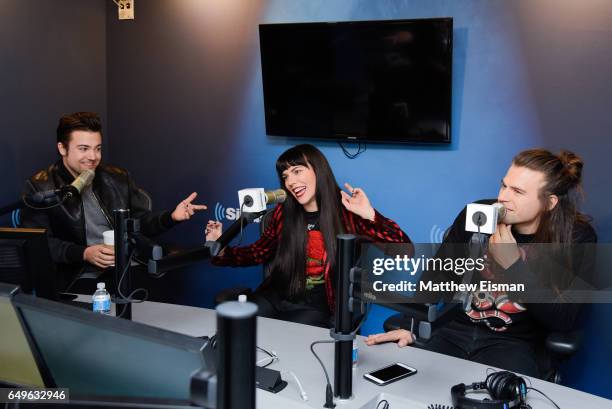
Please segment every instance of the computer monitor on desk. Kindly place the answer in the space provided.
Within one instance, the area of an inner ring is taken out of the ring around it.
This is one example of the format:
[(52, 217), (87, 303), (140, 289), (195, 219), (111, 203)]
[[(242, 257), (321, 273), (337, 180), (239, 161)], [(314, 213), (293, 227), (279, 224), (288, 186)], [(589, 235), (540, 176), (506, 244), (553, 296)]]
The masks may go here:
[(39, 360), (28, 333), (24, 332), (20, 318), (12, 304), (12, 297), (19, 292), (19, 287), (11, 284), (0, 283), (0, 385), (11, 386), (50, 387), (53, 383), (44, 373), (39, 366)]
[(50, 255), (46, 229), (28, 228), (0, 228), (0, 282), (10, 283), (20, 286), (22, 292), (35, 294), (40, 297), (50, 299), (57, 299), (58, 292), (56, 276), (56, 267)]
[(95, 313), (59, 303), (18, 293), (13, 300), (41, 355), (58, 387), (70, 388), (70, 395), (136, 398), (153, 398), (189, 400), (191, 374), (197, 370), (214, 367), (214, 360), (207, 341), (129, 321)]

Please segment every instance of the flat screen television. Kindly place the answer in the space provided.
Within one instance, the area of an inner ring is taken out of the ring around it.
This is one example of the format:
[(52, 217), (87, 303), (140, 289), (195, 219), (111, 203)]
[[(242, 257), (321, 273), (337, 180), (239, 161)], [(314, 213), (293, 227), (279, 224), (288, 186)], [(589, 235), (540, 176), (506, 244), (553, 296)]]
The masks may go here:
[(451, 143), (451, 107), (453, 18), (436, 18), (408, 20), (281, 24), (263, 24), (259, 26), (266, 130), (267, 134), (276, 136), (381, 142)]

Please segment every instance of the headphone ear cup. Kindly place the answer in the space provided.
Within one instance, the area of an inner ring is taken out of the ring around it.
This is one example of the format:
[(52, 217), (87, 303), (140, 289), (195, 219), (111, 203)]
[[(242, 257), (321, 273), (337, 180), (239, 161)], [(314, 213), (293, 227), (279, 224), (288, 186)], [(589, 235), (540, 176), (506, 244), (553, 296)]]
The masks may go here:
[(511, 372), (504, 371), (495, 374), (497, 375), (491, 384), (492, 388), (489, 392), (493, 398), (499, 400), (514, 401), (516, 400), (523, 401), (521, 386), (525, 384), (525, 382), (522, 378)]
[[(508, 371), (493, 372), (488, 376), (484, 382), (476, 383), (467, 386), (463, 383), (456, 385), (451, 388), (451, 394), (453, 406), (457, 408), (470, 409), (506, 409), (510, 407), (521, 408), (525, 401), (526, 387), (525, 379)], [(480, 389), (486, 389), (492, 399), (490, 400), (486, 399), (482, 400), (469, 398), (466, 393), (472, 390), (478, 390)]]
[(512, 394), (511, 400), (517, 400), (523, 404), (526, 400), (526, 396), (527, 386), (525, 380), (521, 376), (514, 375), (514, 378), (511, 384), (512, 386), (511, 390)]
[(507, 400), (511, 399), (513, 394), (508, 395), (508, 386), (511, 382), (510, 381), (517, 376), (510, 372), (506, 371), (501, 371), (493, 373), (489, 376), (491, 376), (490, 383), (488, 383), (488, 390), (493, 399), (498, 400)]
[(486, 381), (487, 386), (487, 390), (493, 399), (499, 399), (498, 394), (499, 388), (499, 384), (502, 378), (501, 375), (504, 372), (502, 371), (498, 372), (494, 372), (488, 375)]
[(527, 384), (525, 380), (526, 379), (520, 378), (521, 382), (519, 386), (520, 395), (520, 399), (522, 403), (525, 403), (526, 401), (527, 389)]

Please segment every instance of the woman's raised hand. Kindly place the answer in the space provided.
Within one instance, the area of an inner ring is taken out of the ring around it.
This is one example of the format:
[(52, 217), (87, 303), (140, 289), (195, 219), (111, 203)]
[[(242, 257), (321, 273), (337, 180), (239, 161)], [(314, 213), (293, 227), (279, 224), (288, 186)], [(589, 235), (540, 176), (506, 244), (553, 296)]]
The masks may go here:
[(215, 241), (221, 236), (222, 232), (222, 223), (217, 221), (209, 220), (206, 226), (205, 233), (206, 241)]
[(374, 221), (375, 216), (375, 212), (369, 201), (368, 197), (362, 189), (358, 188), (353, 188), (349, 183), (345, 183), (345, 187), (350, 193), (350, 195), (341, 189), (341, 198), (343, 204), (347, 210), (367, 220)]

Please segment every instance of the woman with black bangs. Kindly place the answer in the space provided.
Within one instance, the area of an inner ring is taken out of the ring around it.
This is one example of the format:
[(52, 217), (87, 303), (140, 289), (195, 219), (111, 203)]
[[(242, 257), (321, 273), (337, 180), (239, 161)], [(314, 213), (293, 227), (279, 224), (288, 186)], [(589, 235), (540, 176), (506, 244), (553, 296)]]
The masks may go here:
[[(350, 194), (341, 190), (325, 157), (315, 146), (304, 144), (288, 149), (277, 159), (276, 168), (282, 188), (289, 193), (286, 202), (276, 206), (266, 229), (255, 243), (245, 247), (228, 247), (211, 261), (217, 265), (248, 266), (271, 262), (271, 274), (256, 291), (252, 300), (258, 304), (259, 315), (312, 325), (328, 327), (334, 302), (332, 282), (336, 251), (336, 236), (344, 232), (367, 236), (378, 242), (411, 242), (408, 237), (395, 222), (384, 217), (372, 207), (364, 191), (344, 184)], [(221, 222), (209, 221), (206, 230), (206, 240), (215, 240), (220, 237), (222, 230)]]

